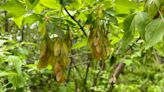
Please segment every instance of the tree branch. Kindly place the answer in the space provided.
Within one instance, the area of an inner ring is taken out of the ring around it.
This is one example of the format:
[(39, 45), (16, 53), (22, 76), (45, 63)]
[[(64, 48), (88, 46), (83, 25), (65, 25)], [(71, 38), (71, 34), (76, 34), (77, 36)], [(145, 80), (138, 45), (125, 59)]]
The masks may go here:
[(78, 21), (71, 15), (65, 7), (64, 8), (64, 9), (66, 12), (70, 17), (72, 19), (77, 23), (82, 31), (87, 38), (87, 35), (84, 30), (84, 29)]
[(109, 81), (110, 85), (110, 87), (108, 91), (108, 92), (112, 92), (113, 88), (114, 88), (114, 84), (115, 84), (118, 78), (121, 73), (121, 71), (122, 73), (125, 66), (125, 63), (122, 62), (118, 64), (113, 74), (112, 75), (112, 76)]
[[(113, 88), (114, 88), (114, 84), (115, 84), (120, 74), (122, 73), (125, 66), (124, 60), (123, 62), (121, 62), (119, 63), (114, 71), (114, 73), (113, 73), (111, 78), (109, 80), (109, 86), (110, 86), (107, 92), (112, 92)], [(131, 51), (131, 48), (136, 44), (133, 43), (127, 50), (127, 53), (130, 49)], [(139, 41), (141, 39), (139, 36), (138, 40), (137, 38), (135, 42)]]

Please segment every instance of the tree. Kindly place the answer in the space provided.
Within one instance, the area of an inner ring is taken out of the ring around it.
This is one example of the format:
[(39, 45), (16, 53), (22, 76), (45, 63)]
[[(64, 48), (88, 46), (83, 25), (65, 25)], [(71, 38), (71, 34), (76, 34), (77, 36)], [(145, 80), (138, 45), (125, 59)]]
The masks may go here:
[(23, 92), (74, 92), (125, 92), (123, 91), (130, 92), (134, 91), (141, 92), (162, 92), (164, 79), (162, 77), (164, 69), (163, 70), (164, 54), (164, 22), (163, 18), (164, 14), (164, 1), (162, 0), (105, 0), (27, 0), (0, 0), (0, 14), (1, 18), (0, 31), (1, 29), (0, 38), (0, 81), (0, 90), (3, 92), (18, 91)]

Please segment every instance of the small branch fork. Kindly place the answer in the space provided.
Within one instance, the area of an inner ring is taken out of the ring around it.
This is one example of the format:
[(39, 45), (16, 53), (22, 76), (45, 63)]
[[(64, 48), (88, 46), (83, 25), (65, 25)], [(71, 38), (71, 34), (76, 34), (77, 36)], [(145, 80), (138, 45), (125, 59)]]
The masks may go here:
[(84, 30), (84, 29), (78, 21), (70, 14), (66, 8), (65, 6), (64, 9), (66, 12), (70, 17), (72, 19), (77, 23), (82, 31), (87, 38), (87, 35), (85, 31)]
[(114, 88), (114, 84), (115, 84), (120, 74), (122, 73), (125, 66), (125, 63), (122, 62), (118, 64), (113, 74), (112, 75), (112, 76), (109, 80), (110, 85), (109, 83), (110, 87), (108, 91), (108, 92), (112, 92), (113, 88)]
[[(116, 82), (120, 74), (123, 72), (125, 65), (124, 61), (123, 61), (119, 63), (115, 69), (110, 79), (109, 80), (109, 86), (110, 86), (107, 92), (112, 92), (113, 88), (114, 88), (114, 84), (116, 84)], [(131, 50), (131, 48), (136, 44), (133, 43), (127, 50), (127, 51)], [(137, 40), (136, 38), (136, 42), (137, 42), (142, 38), (138, 38)]]

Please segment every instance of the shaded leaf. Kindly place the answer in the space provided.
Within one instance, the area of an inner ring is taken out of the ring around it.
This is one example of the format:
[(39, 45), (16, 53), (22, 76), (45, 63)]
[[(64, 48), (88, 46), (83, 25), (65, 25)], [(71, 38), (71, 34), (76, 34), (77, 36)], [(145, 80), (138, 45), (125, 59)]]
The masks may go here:
[(145, 12), (141, 12), (137, 13), (134, 19), (135, 21), (135, 29), (140, 32), (140, 35), (142, 39), (145, 39), (145, 29), (146, 25), (150, 22), (151, 19), (149, 18), (147, 13)]
[(133, 20), (135, 16), (135, 14), (133, 14), (129, 16), (125, 19), (124, 24), (124, 31), (125, 31), (122, 41), (122, 48), (123, 50), (127, 48), (127, 47), (131, 42), (133, 39), (135, 26)]
[(24, 16), (23, 22), (23, 26), (25, 24), (29, 24), (30, 25), (37, 22), (38, 21), (43, 21), (41, 20), (42, 16), (38, 14), (32, 14), (32, 15), (25, 17)]
[(145, 48), (147, 49), (153, 46), (162, 40), (164, 35), (164, 21), (161, 19), (156, 19), (152, 21), (147, 25), (145, 31), (146, 29), (145, 36), (146, 44)]
[(26, 3), (25, 3), (29, 9), (32, 9), (38, 4), (39, 0), (25, 0)]
[(14, 76), (9, 76), (8, 79), (10, 83), (11, 83), (16, 87), (21, 88), (19, 87), (24, 87), (25, 83), (26, 83), (26, 79), (25, 76), (21, 75), (18, 75)]
[(154, 17), (158, 11), (160, 6), (160, 4), (159, 0), (147, 0), (145, 4), (146, 11), (148, 12), (150, 18), (154, 18)]

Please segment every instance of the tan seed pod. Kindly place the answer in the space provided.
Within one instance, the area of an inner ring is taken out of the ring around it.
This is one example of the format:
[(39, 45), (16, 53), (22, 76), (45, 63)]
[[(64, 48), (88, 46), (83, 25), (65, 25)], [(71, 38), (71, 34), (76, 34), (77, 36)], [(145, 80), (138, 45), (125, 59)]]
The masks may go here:
[(68, 47), (63, 41), (62, 50), (65, 54), (67, 57), (68, 55)]
[(43, 68), (47, 67), (48, 63), (48, 55), (46, 55), (48, 54), (44, 55), (44, 57), (41, 57), (38, 63), (37, 67), (39, 68)]
[(53, 47), (54, 51), (54, 55), (57, 56), (59, 56), (61, 53), (61, 47), (62, 47), (60, 42), (59, 41), (58, 39), (55, 43), (54, 41), (54, 46)]
[(46, 44), (46, 40), (43, 39), (41, 42), (40, 47), (40, 58), (44, 57), (46, 54), (47, 45)]

